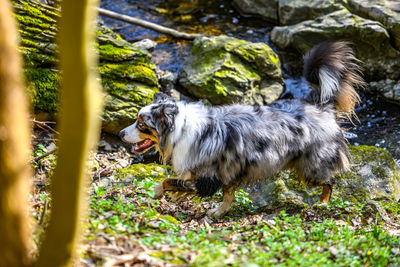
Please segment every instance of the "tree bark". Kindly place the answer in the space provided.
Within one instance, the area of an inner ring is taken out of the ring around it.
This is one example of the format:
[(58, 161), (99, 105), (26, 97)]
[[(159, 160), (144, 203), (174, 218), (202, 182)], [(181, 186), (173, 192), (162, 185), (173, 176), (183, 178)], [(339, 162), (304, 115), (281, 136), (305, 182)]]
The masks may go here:
[(30, 233), (29, 229), (31, 220), (28, 214), (29, 185), (30, 169), (29, 163), (30, 133), (29, 127), (27, 101), (23, 87), (22, 78), (22, 61), (18, 51), (17, 30), (10, 3), (6, 0), (0, 0), (0, 240), (0, 266), (29, 266), (31, 262), (28, 254), (30, 247)]
[(59, 38), (60, 58), (60, 64), (63, 75), (62, 80), (60, 123), (59, 133), (60, 132), (57, 164), (54, 175), (51, 180), (52, 194), (52, 212), (45, 238), (39, 252), (38, 266), (67, 266), (71, 265), (82, 223), (86, 216), (87, 208), (85, 204), (87, 199), (85, 186), (87, 182), (88, 173), (86, 167), (89, 151), (98, 140), (100, 129), (100, 106), (101, 100), (98, 80), (95, 74), (96, 59), (94, 46), (95, 42), (95, 28), (97, 0), (84, 0), (82, 1), (62, 1)]

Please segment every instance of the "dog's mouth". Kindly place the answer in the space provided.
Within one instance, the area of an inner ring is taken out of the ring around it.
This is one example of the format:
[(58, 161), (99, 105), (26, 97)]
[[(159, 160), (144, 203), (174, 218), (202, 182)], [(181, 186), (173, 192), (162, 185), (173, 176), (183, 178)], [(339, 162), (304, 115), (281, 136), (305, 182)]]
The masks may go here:
[(144, 140), (134, 144), (133, 151), (133, 153), (137, 154), (141, 154), (145, 152), (149, 149), (155, 145), (155, 144), (152, 140), (148, 139), (146, 139)]

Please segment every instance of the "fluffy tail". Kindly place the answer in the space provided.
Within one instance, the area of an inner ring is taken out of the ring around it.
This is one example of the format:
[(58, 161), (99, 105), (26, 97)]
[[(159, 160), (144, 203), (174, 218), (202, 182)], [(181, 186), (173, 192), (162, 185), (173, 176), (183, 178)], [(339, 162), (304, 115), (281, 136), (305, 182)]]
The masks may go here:
[(314, 47), (308, 52), (304, 58), (304, 69), (303, 74), (312, 89), (307, 99), (310, 102), (321, 105), (329, 103), (333, 103), (340, 117), (344, 117), (351, 118), (354, 112), (355, 105), (360, 102), (359, 94), (355, 91), (355, 87), (362, 87), (366, 84), (361, 76), (360, 68), (358, 64), (360, 62), (354, 55), (352, 50), (347, 42), (324, 42)]

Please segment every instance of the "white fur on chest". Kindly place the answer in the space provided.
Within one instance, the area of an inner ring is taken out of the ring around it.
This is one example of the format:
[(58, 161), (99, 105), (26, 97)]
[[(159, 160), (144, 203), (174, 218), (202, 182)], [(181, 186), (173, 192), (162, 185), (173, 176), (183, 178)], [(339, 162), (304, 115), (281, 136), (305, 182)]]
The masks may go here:
[(197, 140), (203, 126), (206, 122), (205, 115), (205, 109), (202, 105), (196, 104), (188, 104), (178, 103), (179, 108), (179, 112), (176, 118), (175, 124), (176, 130), (171, 139), (171, 143), (175, 144), (172, 151), (172, 164), (174, 169), (178, 174), (182, 174), (190, 170), (191, 160), (192, 159), (188, 158), (190, 154), (190, 150)]

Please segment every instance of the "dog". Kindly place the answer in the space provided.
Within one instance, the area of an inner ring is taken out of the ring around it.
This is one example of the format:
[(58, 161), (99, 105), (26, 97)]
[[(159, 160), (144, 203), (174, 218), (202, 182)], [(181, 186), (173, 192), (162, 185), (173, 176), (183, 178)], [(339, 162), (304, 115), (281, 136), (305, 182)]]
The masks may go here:
[(296, 170), (299, 180), (311, 186), (323, 186), (320, 202), (328, 204), (335, 181), (335, 175), (348, 169), (350, 156), (347, 144), (337, 118), (353, 116), (355, 105), (361, 100), (355, 89), (364, 85), (358, 62), (347, 42), (324, 42), (311, 49), (304, 58), (304, 75), (312, 90), (306, 99), (278, 100), (267, 106), (253, 106), (241, 104), (207, 107), (200, 103), (175, 102), (172, 98), (162, 93), (156, 93), (153, 102), (139, 111), (136, 123), (120, 131), (120, 138), (125, 142), (134, 143), (134, 153), (141, 154), (154, 147), (158, 150), (164, 163), (170, 162), (179, 179), (166, 179), (155, 187), (155, 197), (159, 199), (166, 191), (194, 193), (202, 197), (211, 196), (222, 188), (223, 194), (223, 201), (221, 205), (206, 212), (209, 216), (218, 217), (227, 212), (235, 198), (234, 191), (244, 184), (260, 182), (285, 169)]

